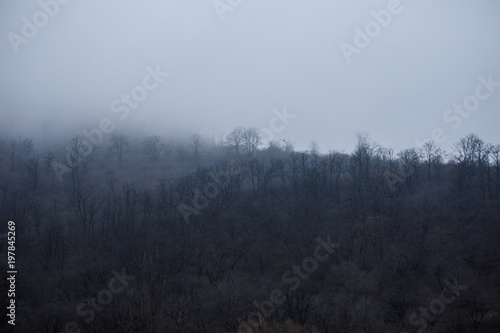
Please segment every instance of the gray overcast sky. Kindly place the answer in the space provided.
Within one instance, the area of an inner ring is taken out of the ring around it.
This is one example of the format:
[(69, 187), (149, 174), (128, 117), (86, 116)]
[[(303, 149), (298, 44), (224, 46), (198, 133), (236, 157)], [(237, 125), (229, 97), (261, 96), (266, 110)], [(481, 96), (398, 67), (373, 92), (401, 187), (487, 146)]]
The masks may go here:
[[(323, 152), (332, 149), (351, 151), (355, 145), (355, 132), (368, 132), (375, 142), (398, 149), (415, 146), (415, 140), (429, 139), (434, 129), (441, 128), (448, 139), (440, 145), (450, 152), (449, 146), (470, 132), (475, 132), (487, 142), (499, 143), (500, 87), (481, 100), (477, 110), (466, 116), (448, 113), (455, 121), (445, 121), (442, 116), (448, 108), (474, 94), (481, 75), (500, 83), (500, 0), (401, 0), (397, 14), (391, 14), (391, 21), (371, 38), (370, 44), (346, 61), (340, 46), (343, 41), (354, 46), (355, 28), (363, 29), (373, 18), (371, 12), (387, 9), (391, 1), (263, 0), (219, 0), (228, 7), (231, 2), (236, 5), (220, 17), (211, 0), (71, 0), (44, 23), (39, 1), (3, 1), (0, 7), (0, 120), (2, 129), (6, 134), (53, 138), (64, 132), (76, 133), (97, 127), (102, 117), (111, 119), (119, 132), (132, 128), (165, 136), (180, 130), (189, 133), (198, 131), (207, 136), (225, 134), (238, 125), (266, 128), (274, 116), (273, 109), (284, 109), (296, 116), (274, 139), (292, 139), (298, 149), (306, 149), (312, 139), (317, 141)], [(153, 69), (157, 66), (171, 74), (122, 120), (110, 110), (112, 102), (142, 82), (148, 65)], [(33, 23), (33, 15), (44, 25), (15, 52), (8, 33), (23, 36), (23, 16)], [(483, 87), (481, 97), (489, 90)]]

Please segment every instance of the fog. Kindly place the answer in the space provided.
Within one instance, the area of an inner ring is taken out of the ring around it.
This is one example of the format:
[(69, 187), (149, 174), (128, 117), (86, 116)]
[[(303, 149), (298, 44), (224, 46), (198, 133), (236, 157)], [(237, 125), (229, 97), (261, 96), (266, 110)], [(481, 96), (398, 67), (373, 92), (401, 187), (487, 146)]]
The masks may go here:
[(496, 0), (386, 0), (382, 1), (256, 0), (39, 0), (35, 1), (3, 1), (0, 5), (0, 184), (0, 267), (8, 276), (0, 281), (2, 316), (0, 332), (147, 333), (251, 332), (255, 333), (332, 332), (355, 333), (396, 332), (499, 333), (500, 139), (498, 128), (500, 117), (500, 2)]
[[(353, 150), (356, 132), (366, 132), (380, 144), (398, 149), (416, 145), (415, 140), (429, 139), (434, 129), (441, 128), (447, 137), (439, 144), (446, 149), (459, 138), (470, 132), (478, 133), (487, 141), (498, 142), (498, 132), (500, 93), (494, 93), (455, 129), (442, 118), (445, 111), (474, 92), (479, 76), (492, 75), (494, 81), (500, 81), (500, 49), (498, 41), (500, 4), (496, 1), (401, 1), (396, 14), (392, 14), (389, 23), (358, 53), (352, 53), (349, 64), (340, 47), (344, 42), (354, 46), (355, 27), (361, 28), (374, 19), (371, 12), (388, 9), (389, 1), (233, 1), (234, 6), (217, 7), (210, 1), (72, 1), (56, 8), (35, 36), (17, 44), (9, 38), (9, 32), (23, 37), (23, 16), (33, 23), (33, 16), (42, 9), (36, 1), (3, 2), (0, 6), (0, 29), (4, 37), (0, 51), (0, 102), (2, 131), (10, 135), (21, 135), (53, 140), (63, 133), (73, 134), (96, 127), (102, 118), (110, 118), (119, 130), (133, 130), (157, 134), (199, 132), (210, 138), (225, 136), (237, 125), (267, 128), (274, 115), (273, 110), (286, 108), (288, 113), (296, 116), (274, 139), (290, 139), (298, 149), (306, 149), (313, 139), (323, 152), (330, 149)], [(170, 75), (122, 120), (111, 109), (112, 102), (142, 82), (148, 66), (154, 69), (157, 65)]]

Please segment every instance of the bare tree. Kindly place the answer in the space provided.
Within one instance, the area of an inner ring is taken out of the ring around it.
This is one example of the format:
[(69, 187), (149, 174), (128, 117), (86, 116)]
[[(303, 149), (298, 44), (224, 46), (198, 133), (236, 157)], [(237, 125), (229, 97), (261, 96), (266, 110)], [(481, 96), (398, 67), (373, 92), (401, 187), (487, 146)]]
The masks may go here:
[(238, 155), (243, 144), (243, 135), (245, 130), (242, 126), (238, 126), (227, 136), (224, 142), (225, 144), (226, 145), (232, 149), (234, 148), (235, 150)]
[(52, 163), (54, 162), (55, 158), (55, 154), (51, 152), (48, 152), (43, 156), (44, 170), (45, 173), (49, 173), (51, 171), (52, 167)]
[(121, 163), (123, 155), (128, 151), (129, 144), (129, 140), (128, 136), (120, 134), (118, 135), (113, 134), (111, 137), (112, 146), (111, 144), (110, 148), (110, 152), (118, 158), (118, 162)]
[(9, 142), (11, 149), (9, 157), (11, 164), (11, 172), (13, 172), (15, 168), (15, 164), (17, 149), (17, 143), (14, 139)]
[(370, 182), (370, 172), (372, 160), (374, 156), (379, 149), (378, 145), (369, 142), (369, 136), (365, 133), (359, 133), (356, 135), (358, 142), (355, 151), (351, 154), (350, 161), (350, 172), (355, 184), (358, 195), (361, 195), (369, 182)]
[(198, 159), (199, 155), (201, 152), (201, 147), (202, 147), (204, 143), (204, 139), (200, 134), (196, 133), (197, 134), (193, 134), (191, 138), (191, 142), (190, 146), (192, 147), (195, 158)]
[(475, 176), (479, 166), (483, 159), (484, 142), (475, 134), (470, 134), (463, 138), (453, 146), (454, 150), (453, 158), (455, 165), (457, 185), (459, 194), (464, 193), (472, 184), (474, 175)]
[(33, 151), (34, 149), (34, 140), (31, 138), (24, 138), (21, 143), (24, 154), (29, 156)]
[(164, 140), (161, 136), (156, 135), (152, 135), (145, 140), (143, 144), (143, 148), (144, 154), (148, 156), (153, 162), (157, 161), (159, 157), (161, 152), (164, 148), (165, 147)]
[[(453, 146), (455, 154), (454, 157), (457, 162), (465, 166), (472, 171), (477, 164), (479, 158), (482, 153), (484, 146), (484, 142), (475, 134), (470, 134), (463, 138), (457, 143)], [(468, 175), (472, 177), (472, 174)]]
[(433, 164), (435, 165), (440, 162), (442, 157), (443, 151), (438, 147), (434, 141), (430, 140), (425, 142), (422, 148), (422, 156), (425, 160), (425, 161), (427, 168), (427, 179), (430, 180), (431, 171), (431, 167)]
[(498, 192), (500, 188), (500, 145), (495, 145), (490, 148), (490, 157), (492, 160), (494, 168), (494, 172), (495, 176), (493, 181), (495, 185), (495, 191), (498, 195)]
[(96, 220), (97, 215), (103, 204), (105, 202), (89, 189), (81, 188), (73, 192), (70, 203), (76, 215), (78, 222), (82, 225), (83, 229), (86, 233), (94, 232), (94, 224)]
[(22, 182), (24, 186), (33, 191), (36, 191), (39, 180), (41, 169), (40, 160), (38, 156), (30, 159), (24, 163), (24, 167), (23, 178)]
[(341, 174), (347, 163), (348, 156), (344, 154), (337, 152), (329, 152), (329, 153), (325, 162), (326, 164), (328, 176), (328, 191), (331, 197), (334, 195), (337, 203), (340, 204), (340, 178)]
[(486, 206), (486, 201), (488, 194), (491, 194), (491, 188), (490, 175), (491, 171), (490, 160), (490, 156), (492, 152), (493, 146), (490, 144), (484, 144), (483, 149), (478, 152), (478, 173), (479, 187), (482, 193), (483, 202)]
[(91, 145), (89, 141), (82, 136), (77, 136), (72, 138), (69, 145), (65, 147), (67, 151), (66, 162), (67, 166), (71, 169), (71, 174), (73, 187), (73, 191), (80, 190), (84, 182), (85, 175), (90, 171), (90, 163), (92, 159), (95, 152), (95, 146)]
[(483, 332), (482, 328), (489, 318), (496, 315), (495, 310), (494, 302), (491, 302), (487, 297), (480, 293), (475, 290), (471, 290), (464, 300), (462, 302), (465, 308), (465, 318), (469, 325), (473, 328), (475, 333)]
[(398, 154), (400, 165), (400, 172), (401, 172), (400, 176), (405, 179), (406, 185), (410, 191), (412, 185), (413, 179), (417, 177), (418, 168), (420, 167), (420, 155), (414, 147), (409, 149), (405, 149)]
[(262, 144), (261, 136), (259, 130), (251, 127), (244, 130), (242, 137), (243, 141), (243, 145), (248, 155), (253, 155), (258, 147), (258, 146)]
[(271, 153), (273, 156), (277, 154), (279, 152), (283, 151), (283, 147), (280, 144), (280, 142), (274, 140), (270, 140), (266, 149), (266, 151)]
[(309, 152), (311, 156), (315, 157), (319, 156), (320, 152), (320, 149), (318, 143), (315, 141), (311, 141), (310, 145), (309, 146)]

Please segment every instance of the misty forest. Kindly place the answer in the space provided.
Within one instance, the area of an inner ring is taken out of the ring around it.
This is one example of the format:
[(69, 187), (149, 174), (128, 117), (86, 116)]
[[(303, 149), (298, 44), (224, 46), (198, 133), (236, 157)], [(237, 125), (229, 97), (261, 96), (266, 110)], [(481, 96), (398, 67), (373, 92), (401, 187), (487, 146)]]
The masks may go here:
[[(475, 134), (469, 134), (453, 145), (454, 150), (448, 153), (429, 140), (421, 147), (396, 151), (373, 142), (366, 133), (357, 134), (357, 143), (351, 152), (320, 153), (314, 141), (306, 151), (297, 151), (289, 141), (270, 141), (265, 147), (257, 128), (237, 127), (219, 142), (194, 134), (187, 140), (175, 140), (159, 134), (142, 137), (117, 132), (105, 137), (76, 135), (60, 146), (41, 147), (31, 138), (3, 138), (0, 142), (0, 218), (16, 222), (16, 260), (19, 270), (16, 281), (16, 328), (24, 332), (417, 332), (497, 332), (500, 285), (498, 242), (500, 234), (500, 145), (487, 143)], [(2, 238), (2, 255), (6, 254), (8, 243)]]
[(500, 333), (500, 0), (372, 0), (368, 1), (236, 0), (30, 0), (0, 2), (0, 319), (1, 333)]

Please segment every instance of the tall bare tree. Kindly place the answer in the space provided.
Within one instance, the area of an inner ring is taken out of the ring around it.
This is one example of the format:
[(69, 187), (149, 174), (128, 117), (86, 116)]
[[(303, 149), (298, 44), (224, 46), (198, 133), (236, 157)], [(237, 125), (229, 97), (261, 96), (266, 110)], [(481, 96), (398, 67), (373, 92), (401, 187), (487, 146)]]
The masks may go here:
[(256, 151), (258, 147), (262, 144), (261, 134), (257, 128), (250, 127), (250, 128), (245, 129), (242, 135), (243, 143), (245, 150), (248, 155), (253, 155)]
[(472, 184), (474, 176), (477, 174), (478, 168), (483, 158), (484, 142), (475, 134), (469, 134), (453, 146), (454, 150), (453, 160), (455, 164), (457, 186), (459, 194), (463, 194)]
[(410, 149), (405, 149), (398, 154), (400, 165), (400, 176), (405, 179), (406, 184), (408, 189), (411, 190), (413, 179), (417, 178), (418, 174), (418, 170), (420, 166), (420, 155), (418, 151), (414, 148), (408, 148)]
[(494, 169), (494, 174), (495, 176), (493, 182), (495, 186), (495, 191), (498, 195), (498, 193), (500, 189), (500, 145), (495, 145), (490, 148), (490, 158), (492, 162)]
[(196, 133), (197, 134), (193, 134), (190, 141), (191, 141), (191, 147), (193, 150), (194, 155), (196, 159), (198, 159), (201, 152), (202, 147), (204, 143), (204, 139), (200, 134)]
[(427, 170), (427, 179), (430, 180), (431, 172), (431, 167), (433, 164), (435, 165), (441, 161), (443, 152), (437, 145), (434, 141), (430, 140), (425, 142), (422, 148), (422, 154), (426, 164)]
[(81, 190), (85, 177), (90, 170), (90, 164), (94, 156), (96, 147), (90, 144), (88, 140), (82, 136), (76, 136), (70, 140), (70, 144), (66, 146), (67, 153), (65, 162), (67, 166), (71, 169), (71, 173), (73, 188), (73, 192)]
[(33, 191), (36, 191), (41, 171), (40, 159), (37, 155), (37, 157), (32, 158), (25, 162), (24, 163), (23, 178), (22, 182), (24, 186)]
[(11, 147), (9, 157), (11, 166), (11, 170), (9, 171), (13, 172), (15, 168), (15, 164), (17, 151), (17, 143), (15, 140), (11, 140), (9, 143), (10, 147)]
[(119, 164), (120, 162), (121, 164), (123, 155), (128, 151), (129, 144), (129, 140), (128, 136), (122, 134), (118, 134), (118, 135), (113, 134), (111, 137), (111, 146), (109, 147), (110, 151), (113, 155), (117, 156)]
[(161, 136), (157, 135), (153, 135), (146, 138), (146, 139), (143, 144), (143, 150), (144, 154), (148, 156), (153, 162), (156, 162), (159, 158), (160, 154), (164, 148), (165, 146), (164, 140)]
[(370, 142), (367, 133), (357, 133), (357, 143), (356, 148), (351, 155), (350, 160), (350, 171), (356, 187), (358, 195), (362, 194), (370, 180), (370, 170), (372, 161), (374, 156), (379, 149), (378, 145)]
[(237, 154), (240, 154), (240, 151), (243, 144), (243, 134), (245, 130), (242, 126), (238, 126), (230, 133), (229, 133), (224, 142), (225, 145), (232, 149), (235, 149)]
[(347, 163), (348, 156), (344, 154), (338, 152), (330, 151), (326, 158), (326, 162), (328, 177), (328, 190), (330, 195), (335, 197), (336, 202), (340, 205), (340, 178), (341, 174)]
[(28, 156), (33, 152), (34, 148), (34, 140), (31, 138), (26, 138), (21, 141), (23, 152), (23, 153)]

